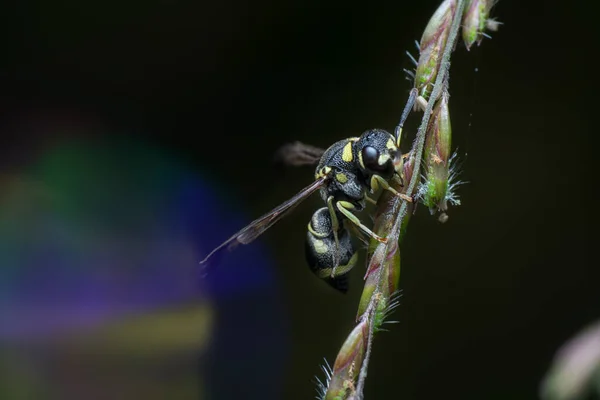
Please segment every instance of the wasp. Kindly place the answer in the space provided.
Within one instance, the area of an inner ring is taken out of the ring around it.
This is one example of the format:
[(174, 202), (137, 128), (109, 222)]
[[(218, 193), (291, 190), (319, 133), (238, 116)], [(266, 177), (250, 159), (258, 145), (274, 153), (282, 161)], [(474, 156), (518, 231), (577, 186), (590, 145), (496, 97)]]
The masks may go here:
[(325, 150), (310, 146), (296, 144), (283, 149), (283, 155), (289, 163), (299, 165), (317, 164), (314, 181), (291, 198), (241, 229), (209, 253), (200, 264), (206, 263), (212, 255), (224, 248), (232, 248), (240, 244), (249, 244), (289, 213), (304, 200), (318, 190), (326, 206), (315, 211), (308, 225), (305, 249), (307, 262), (315, 274), (340, 291), (345, 292), (348, 286), (347, 274), (356, 263), (357, 254), (351, 240), (350, 229), (361, 231), (364, 235), (386, 244), (387, 239), (378, 235), (361, 222), (355, 214), (365, 208), (367, 201), (373, 201), (368, 195), (375, 192), (380, 188), (389, 191), (406, 201), (413, 202), (412, 198), (396, 191), (390, 184), (394, 177), (398, 177), (402, 183), (403, 156), (400, 150), (400, 143), (402, 127), (418, 94), (413, 90), (393, 135), (382, 129), (372, 129), (366, 131), (358, 137), (346, 138), (335, 143)]

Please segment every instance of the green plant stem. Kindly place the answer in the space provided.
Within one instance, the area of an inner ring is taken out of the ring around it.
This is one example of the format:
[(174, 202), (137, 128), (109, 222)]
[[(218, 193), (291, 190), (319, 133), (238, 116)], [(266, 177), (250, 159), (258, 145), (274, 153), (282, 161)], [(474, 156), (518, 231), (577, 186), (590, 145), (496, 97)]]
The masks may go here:
[[(421, 177), (420, 170), (427, 128), (435, 103), (447, 86), (451, 54), (454, 48), (465, 7), (465, 0), (458, 0), (456, 10), (451, 27), (450, 33), (444, 49), (441, 65), (429, 100), (412, 146), (415, 156), (414, 172), (411, 177), (406, 193), (411, 196), (416, 192), (417, 186)], [(383, 267), (379, 267), (377, 274), (378, 285), (372, 296), (366, 311), (361, 319), (365, 317), (369, 319), (369, 332), (366, 351), (358, 379), (355, 392), (351, 398), (358, 400), (363, 399), (363, 392), (366, 379), (371, 351), (375, 325), (373, 320), (381, 292), (382, 276)], [(385, 254), (389, 254), (390, 244), (398, 244), (403, 219), (407, 212), (408, 204), (398, 198), (394, 203), (392, 214), (396, 212), (400, 206), (395, 222), (388, 238)]]

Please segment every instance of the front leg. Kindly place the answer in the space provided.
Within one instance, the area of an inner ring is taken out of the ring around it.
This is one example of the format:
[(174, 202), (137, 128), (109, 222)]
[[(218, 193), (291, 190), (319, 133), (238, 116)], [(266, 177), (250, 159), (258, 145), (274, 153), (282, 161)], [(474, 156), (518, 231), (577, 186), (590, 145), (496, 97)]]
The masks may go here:
[(361, 223), (361, 222), (350, 210), (355, 208), (354, 204), (346, 201), (338, 201), (336, 204), (337, 208), (347, 219), (353, 223), (366, 234), (376, 240), (382, 243), (387, 243), (387, 239), (379, 236), (372, 231), (367, 227)]
[(396, 196), (410, 203), (414, 202), (413, 198), (405, 194), (400, 193), (393, 188), (389, 184), (385, 179), (378, 175), (372, 175), (370, 184), (373, 191), (376, 191), (380, 184), (384, 190), (388, 190)]

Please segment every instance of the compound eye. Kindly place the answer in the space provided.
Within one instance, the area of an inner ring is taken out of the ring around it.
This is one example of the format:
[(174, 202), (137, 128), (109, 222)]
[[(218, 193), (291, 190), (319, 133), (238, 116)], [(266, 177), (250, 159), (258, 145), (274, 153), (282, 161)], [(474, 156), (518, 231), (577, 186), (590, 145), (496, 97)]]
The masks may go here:
[(378, 150), (371, 146), (365, 146), (362, 150), (362, 158), (364, 165), (366, 169), (378, 172), (383, 171), (387, 169), (387, 165), (380, 165), (379, 160), (380, 154)]
[(378, 167), (379, 151), (371, 146), (365, 146), (362, 150), (362, 158), (365, 168), (370, 169), (377, 169)]

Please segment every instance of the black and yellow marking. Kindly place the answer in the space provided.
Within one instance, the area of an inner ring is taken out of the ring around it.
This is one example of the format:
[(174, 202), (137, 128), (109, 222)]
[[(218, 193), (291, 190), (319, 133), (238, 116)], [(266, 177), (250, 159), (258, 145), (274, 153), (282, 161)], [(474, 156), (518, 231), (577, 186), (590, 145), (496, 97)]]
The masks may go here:
[(397, 146), (393, 139), (391, 138), (387, 140), (386, 147), (386, 148), (393, 151), (397, 150)]
[(331, 167), (327, 166), (326, 166), (322, 168), (315, 174), (315, 179), (323, 178), (324, 177), (328, 175), (331, 171)]
[(358, 258), (358, 253), (354, 253), (347, 264), (337, 266), (336, 268), (324, 268), (318, 271), (318, 276), (323, 279), (324, 278), (332, 278), (340, 276), (345, 274), (349, 272), (355, 265)]
[(343, 147), (342, 156), (342, 160), (349, 163), (353, 161), (353, 147), (352, 149), (353, 142), (349, 140), (347, 144)]
[(339, 182), (343, 184), (347, 183), (348, 181), (348, 177), (346, 174), (342, 173), (338, 173), (335, 175), (335, 179)]
[(312, 242), (316, 252), (319, 254), (325, 254), (329, 252), (329, 248), (322, 239), (313, 239)]
[(312, 226), (312, 222), (309, 222), (308, 225), (308, 231), (314, 236), (318, 238), (323, 238), (328, 236), (328, 234), (327, 232), (323, 233), (318, 232), (314, 230)]
[(384, 166), (391, 158), (389, 154), (390, 153), (381, 153), (377, 161), (379, 165)]
[(363, 159), (362, 153), (360, 150), (358, 153), (358, 158), (359, 164), (362, 169), (365, 169), (365, 165)]
[[(307, 261), (313, 272), (320, 278), (327, 282), (329, 285), (342, 292), (346, 292), (348, 288), (348, 273), (355, 265), (358, 257), (351, 239), (351, 233), (341, 221), (336, 222), (332, 221), (332, 215), (328, 206), (319, 209), (313, 214), (306, 237), (306, 255)], [(330, 202), (331, 206), (335, 203)], [(337, 228), (333, 229), (334, 224)]]

